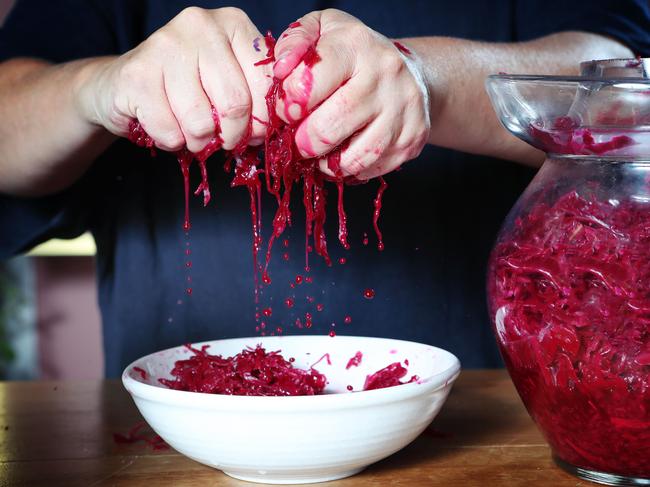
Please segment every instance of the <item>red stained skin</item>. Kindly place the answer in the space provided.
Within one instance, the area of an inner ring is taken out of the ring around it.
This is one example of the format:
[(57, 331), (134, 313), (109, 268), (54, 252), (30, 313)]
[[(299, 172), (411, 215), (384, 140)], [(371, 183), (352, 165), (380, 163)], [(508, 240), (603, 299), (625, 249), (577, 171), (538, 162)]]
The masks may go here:
[[(295, 185), (302, 186), (304, 207), (306, 211), (305, 238), (306, 269), (309, 269), (308, 250), (311, 239), (314, 252), (323, 258), (327, 265), (331, 265), (325, 233), (326, 205), (327, 191), (324, 184), (328, 179), (319, 169), (317, 159), (303, 159), (297, 150), (295, 137), (298, 124), (287, 124), (275, 114), (276, 101), (285, 97), (281, 79), (275, 78), (266, 96), (269, 118), (263, 152), (265, 157), (263, 164), (258, 148), (248, 147), (252, 126), (250, 119), (247, 133), (234, 149), (227, 153), (225, 170), (235, 172), (231, 186), (245, 186), (249, 193), (253, 236), (252, 240), (255, 300), (258, 301), (259, 291), (258, 276), (261, 268), (262, 282), (267, 285), (272, 283), (268, 271), (273, 243), (291, 223), (292, 214), (290, 208), (291, 192)], [(213, 108), (212, 112), (215, 125), (215, 134), (206, 147), (197, 154), (192, 154), (185, 148), (176, 153), (184, 182), (185, 204), (185, 214), (183, 226), (186, 232), (190, 230), (189, 201), (190, 166), (195, 159), (199, 163), (202, 179), (194, 194), (202, 194), (205, 205), (211, 198), (206, 161), (213, 153), (221, 148), (223, 143), (217, 111)], [(339, 219), (339, 240), (344, 248), (348, 248), (347, 219), (343, 204), (343, 184), (357, 184), (355, 177), (343, 178), (340, 169), (341, 151), (345, 149), (347, 142), (332, 151), (327, 157), (329, 166), (335, 169), (338, 197), (337, 204)], [(256, 259), (262, 245), (261, 228), (261, 189), (263, 185), (279, 204), (273, 219), (273, 229), (267, 244), (265, 265), (260, 267)], [(309, 47), (303, 56), (306, 95), (300, 102), (304, 116), (309, 115), (306, 108), (312, 83), (311, 68), (321, 60), (314, 45)], [(130, 122), (128, 139), (139, 146), (149, 148), (155, 154), (154, 142), (136, 119)], [(275, 40), (269, 31), (264, 39), (267, 50), (265, 59), (255, 65), (275, 63), (274, 54)], [(377, 222), (381, 205), (381, 195), (386, 188), (383, 182), (375, 200), (374, 226), (378, 232)], [(377, 234), (381, 246), (381, 233)], [(191, 295), (191, 287), (186, 292)], [(259, 176), (263, 172), (263, 181)]]

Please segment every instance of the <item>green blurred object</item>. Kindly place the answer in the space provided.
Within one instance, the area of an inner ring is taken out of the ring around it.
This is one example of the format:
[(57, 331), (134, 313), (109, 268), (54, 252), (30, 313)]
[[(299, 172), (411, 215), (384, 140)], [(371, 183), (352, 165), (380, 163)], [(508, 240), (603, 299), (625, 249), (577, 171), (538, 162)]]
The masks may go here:
[(16, 355), (10, 343), (8, 331), (9, 325), (9, 320), (16, 316), (17, 311), (25, 302), (20, 287), (16, 285), (18, 278), (14, 274), (10, 267), (4, 263), (0, 263), (0, 378), (6, 378), (7, 369), (15, 359)]

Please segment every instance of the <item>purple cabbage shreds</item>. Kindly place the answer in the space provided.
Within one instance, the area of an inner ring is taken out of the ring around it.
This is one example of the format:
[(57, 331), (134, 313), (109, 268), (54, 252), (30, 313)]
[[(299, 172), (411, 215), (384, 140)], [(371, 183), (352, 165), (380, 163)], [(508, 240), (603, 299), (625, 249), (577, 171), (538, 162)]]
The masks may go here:
[(550, 204), (540, 198), (529, 212), (518, 217), (511, 232), (501, 238), (491, 257), (489, 279), (490, 310), (504, 357), (514, 383), (529, 411), (560, 458), (576, 466), (624, 475), (650, 477), (650, 209), (646, 203), (602, 201), (593, 197), (585, 197), (571, 191)]
[(171, 374), (175, 379), (158, 379), (161, 383), (172, 389), (194, 392), (217, 394), (249, 396), (293, 396), (321, 394), (327, 382), (326, 377), (314, 369), (304, 370), (296, 368), (278, 352), (267, 352), (259, 345), (254, 348), (247, 348), (235, 356), (225, 358), (219, 355), (210, 355), (205, 348), (199, 350), (188, 346), (195, 356), (176, 362)]

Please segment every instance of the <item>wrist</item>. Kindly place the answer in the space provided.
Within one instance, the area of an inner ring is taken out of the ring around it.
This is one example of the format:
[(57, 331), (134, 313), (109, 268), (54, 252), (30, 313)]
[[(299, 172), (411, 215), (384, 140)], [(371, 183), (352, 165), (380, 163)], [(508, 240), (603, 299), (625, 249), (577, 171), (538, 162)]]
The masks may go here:
[(398, 42), (410, 51), (407, 55), (401, 48), (400, 50), (405, 58), (408, 67), (423, 92), (424, 98), (426, 104), (425, 111), (430, 128), (430, 132), (427, 142), (432, 143), (431, 139), (434, 131), (432, 129), (440, 114), (444, 109), (444, 105), (446, 97), (446, 92), (444, 76), (444, 66), (442, 62), (431, 62), (430, 58), (430, 50), (428, 44), (422, 42), (422, 38), (410, 38), (406, 39), (399, 39)]
[(102, 87), (102, 78), (108, 68), (116, 57), (102, 57), (82, 60), (70, 64), (69, 67), (73, 70), (72, 75), (72, 89), (73, 105), (77, 114), (82, 122), (95, 130), (104, 130), (103, 117), (102, 115), (100, 97), (108, 87)]

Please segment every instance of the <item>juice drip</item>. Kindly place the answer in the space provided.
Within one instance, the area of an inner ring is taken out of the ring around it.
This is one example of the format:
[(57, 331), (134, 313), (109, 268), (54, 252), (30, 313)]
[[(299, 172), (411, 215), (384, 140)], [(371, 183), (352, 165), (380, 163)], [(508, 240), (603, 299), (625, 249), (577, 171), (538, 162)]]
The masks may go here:
[(373, 223), (374, 228), (378, 241), (378, 250), (383, 251), (384, 249), (383, 237), (382, 233), (379, 228), (378, 223), (382, 207), (382, 200), (383, 194), (387, 187), (387, 183), (383, 177), (379, 177), (380, 183), (376, 197), (374, 200)]
[[(343, 177), (340, 167), (341, 154), (347, 147), (347, 140), (327, 155), (328, 166), (336, 174), (335, 178), (326, 177), (319, 169), (319, 160), (315, 158), (303, 159), (296, 146), (295, 136), (299, 121), (286, 123), (277, 114), (275, 108), (279, 99), (286, 100), (286, 96), (280, 79), (274, 78), (265, 98), (269, 117), (263, 150), (264, 156), (263, 170), (259, 149), (249, 146), (252, 122), (251, 118), (246, 134), (235, 148), (227, 153), (224, 168), (228, 172), (234, 169), (234, 175), (231, 186), (246, 186), (250, 196), (250, 207), (253, 232), (253, 259), (256, 301), (259, 294), (259, 283), (258, 274), (262, 272), (262, 282), (268, 285), (271, 281), (268, 270), (274, 243), (292, 223), (290, 204), (293, 186), (302, 182), (305, 213), (305, 269), (309, 272), (309, 253), (312, 248), (330, 267), (331, 261), (328, 253), (325, 231), (327, 191), (325, 187), (325, 181), (335, 181), (338, 191), (337, 209), (339, 225), (338, 238), (344, 248), (349, 249), (347, 223), (343, 200), (344, 184), (360, 183), (355, 177)], [(184, 180), (185, 212), (183, 228), (188, 231), (190, 227), (189, 204), (190, 167), (193, 161), (197, 160), (201, 173), (201, 182), (195, 191), (195, 195), (203, 194), (203, 201), (206, 206), (211, 198), (206, 163), (207, 159), (223, 145), (218, 114), (213, 106), (212, 113), (215, 125), (215, 134), (205, 148), (194, 155), (185, 148), (176, 153)], [(262, 244), (261, 229), (261, 194), (262, 182), (258, 176), (262, 171), (266, 190), (275, 197), (278, 206), (273, 219), (272, 230), (267, 245), (264, 267), (258, 265), (258, 254)], [(302, 79), (308, 81), (304, 95), (298, 101), (303, 117), (310, 114), (307, 105), (312, 83), (311, 69), (320, 59), (315, 46), (311, 46), (302, 58), (305, 68)], [(148, 148), (155, 154), (154, 142), (136, 119), (129, 126), (129, 139), (137, 145)], [(381, 197), (387, 185), (382, 178), (374, 205), (373, 223), (379, 240), (379, 248), (383, 249), (382, 237), (377, 224), (381, 208)], [(255, 65), (269, 64), (275, 61), (274, 54), (275, 40), (269, 31), (264, 38), (267, 50), (266, 58)]]

